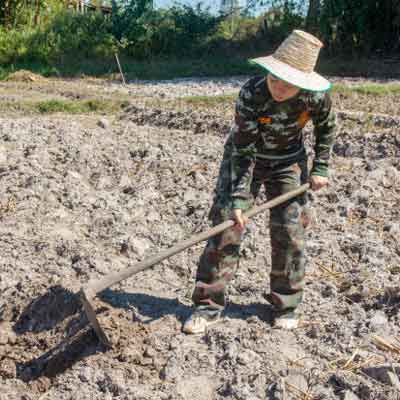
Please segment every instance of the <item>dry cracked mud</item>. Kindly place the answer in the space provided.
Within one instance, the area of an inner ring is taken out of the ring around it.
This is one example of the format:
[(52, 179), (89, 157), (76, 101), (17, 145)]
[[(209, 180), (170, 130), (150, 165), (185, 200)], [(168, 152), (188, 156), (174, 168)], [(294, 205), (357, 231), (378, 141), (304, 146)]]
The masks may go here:
[[(263, 296), (268, 290), (270, 251), (267, 227), (268, 214), (255, 218), (249, 226), (239, 271), (229, 290), (230, 303), (221, 322), (209, 329), (205, 335), (185, 336), (180, 326), (191, 310), (190, 300), (196, 264), (204, 244), (199, 244), (102, 292), (96, 300), (97, 314), (114, 347), (108, 350), (101, 345), (82, 314), (76, 294), (81, 286), (112, 271), (120, 270), (208, 227), (207, 216), (232, 111), (191, 108), (173, 109), (161, 105), (147, 106), (135, 98), (135, 92), (151, 99), (158, 84), (135, 83), (131, 93), (115, 83), (98, 90), (98, 95), (127, 96), (131, 103), (115, 115), (28, 114), (13, 110), (0, 116), (0, 400), (86, 399), (185, 400), (327, 399), (400, 400), (400, 246), (400, 121), (393, 104), (386, 105), (370, 97), (364, 107), (342, 108), (339, 117), (340, 128), (333, 153), (331, 185), (319, 193), (309, 193), (313, 220), (307, 234), (307, 280), (301, 327), (291, 333), (272, 329), (269, 307)], [(80, 93), (86, 82), (1, 82), (0, 100), (18, 102), (26, 92), (43, 99)], [(240, 87), (243, 78), (225, 81), (187, 80), (174, 84), (162, 83), (167, 90), (178, 89), (177, 97), (218, 88), (218, 94)], [(370, 115), (373, 102), (376, 114)]]

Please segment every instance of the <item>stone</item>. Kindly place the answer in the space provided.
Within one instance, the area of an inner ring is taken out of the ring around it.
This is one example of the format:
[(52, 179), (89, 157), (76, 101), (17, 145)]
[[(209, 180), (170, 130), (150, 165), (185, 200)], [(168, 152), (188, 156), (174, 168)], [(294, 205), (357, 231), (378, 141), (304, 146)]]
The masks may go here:
[(3, 165), (6, 166), (7, 164), (7, 156), (8, 152), (6, 147), (4, 146), (0, 146), (0, 165), (3, 166)]
[[(375, 170), (370, 172), (368, 175), (368, 179), (374, 181), (372, 182), (376, 182), (381, 183), (383, 180), (385, 176), (385, 172), (384, 169), (375, 169)], [(372, 184), (371, 186), (373, 186)]]
[(146, 216), (146, 221), (149, 222), (159, 222), (161, 219), (161, 217), (159, 213), (150, 211)]
[(92, 380), (93, 374), (92, 368), (85, 366), (80, 369), (78, 376), (81, 381), (82, 382), (87, 383), (85, 382), (89, 382)]
[(400, 235), (400, 224), (395, 222), (393, 223), (388, 223), (384, 225), (383, 230), (386, 232), (392, 233), (391, 234), (396, 236)]
[(119, 356), (119, 361), (123, 362), (127, 362), (132, 364), (138, 364), (140, 363), (142, 359), (142, 355), (141, 354), (137, 348), (133, 346), (129, 346), (124, 349), (123, 350)]
[(326, 298), (329, 297), (335, 297), (337, 294), (337, 290), (336, 286), (332, 283), (328, 281), (327, 281), (323, 283), (321, 291), (321, 295)]
[(13, 344), (16, 342), (16, 335), (13, 330), (12, 328), (12, 324), (8, 322), (2, 322), (4, 323), (0, 323), (0, 345)]
[(380, 310), (377, 310), (371, 318), (369, 324), (370, 329), (373, 331), (377, 331), (381, 330), (388, 324), (388, 320), (384, 312)]
[(192, 190), (188, 189), (190, 190), (186, 190), (183, 197), (184, 203), (188, 203), (188, 202), (197, 200), (197, 196), (198, 198), (196, 191)]
[(363, 368), (363, 372), (367, 375), (376, 380), (388, 385), (391, 385), (395, 387), (399, 387), (400, 364), (387, 364), (376, 367)]
[(324, 399), (329, 399), (333, 398), (334, 394), (333, 393), (332, 388), (330, 388), (326, 387), (321, 384), (316, 384), (318, 385), (313, 386), (312, 391), (314, 395), (314, 398), (317, 399), (323, 400)]
[(51, 382), (49, 378), (45, 376), (42, 376), (33, 382), (32, 387), (36, 390), (41, 393), (45, 393), (49, 390), (51, 386)]
[(395, 167), (391, 166), (386, 171), (386, 175), (388, 179), (389, 182), (394, 185), (398, 185), (400, 182), (400, 173)]
[(317, 339), (319, 335), (319, 331), (316, 325), (312, 325), (308, 330), (306, 333), (307, 336), (312, 339)]
[(108, 129), (110, 125), (109, 121), (107, 119), (103, 118), (99, 119), (98, 123), (97, 123), (99, 127), (103, 128), (104, 129)]
[(237, 361), (239, 364), (246, 365), (253, 365), (256, 360), (257, 362), (259, 357), (258, 354), (253, 351), (247, 349), (240, 351), (237, 355)]
[(148, 346), (145, 350), (144, 353), (144, 357), (151, 358), (156, 358), (157, 356), (157, 351), (152, 347)]
[(161, 379), (167, 381), (175, 381), (180, 375), (181, 377), (181, 371), (179, 365), (180, 363), (175, 356), (171, 356), (168, 360), (165, 366), (164, 367), (161, 371), (160, 376)]
[(356, 199), (359, 204), (364, 204), (362, 205), (368, 206), (371, 199), (371, 195), (370, 194), (367, 190), (362, 189), (358, 189), (360, 190), (355, 191), (352, 197)]
[(126, 382), (123, 371), (118, 369), (114, 369), (111, 373), (106, 373), (103, 380), (97, 381), (100, 390), (106, 393), (108, 392), (115, 396), (119, 396), (125, 393)]
[(343, 400), (360, 400), (358, 396), (351, 391), (350, 390), (346, 390), (344, 393)]
[(208, 184), (207, 180), (202, 173), (198, 172), (195, 172), (194, 178), (196, 183), (196, 186), (199, 188), (205, 188)]
[(140, 257), (143, 257), (148, 249), (150, 248), (150, 242), (146, 239), (138, 238), (134, 237), (136, 238), (131, 238), (129, 241), (132, 251)]
[(178, 382), (176, 388), (177, 393), (184, 399), (197, 400), (213, 400), (215, 397), (215, 383), (212, 378), (205, 376), (195, 376), (183, 379)]
[(0, 377), (2, 377), (6, 379), (11, 379), (16, 378), (17, 374), (17, 370), (16, 367), (15, 362), (9, 359), (2, 359), (0, 365)]
[(290, 374), (285, 380), (287, 384), (293, 385), (295, 387), (300, 390), (304, 392), (307, 392), (308, 388), (308, 384), (307, 381), (303, 375), (299, 374)]
[(397, 389), (398, 390), (400, 390), (400, 380), (398, 375), (392, 371), (388, 371), (387, 374), (391, 385)]

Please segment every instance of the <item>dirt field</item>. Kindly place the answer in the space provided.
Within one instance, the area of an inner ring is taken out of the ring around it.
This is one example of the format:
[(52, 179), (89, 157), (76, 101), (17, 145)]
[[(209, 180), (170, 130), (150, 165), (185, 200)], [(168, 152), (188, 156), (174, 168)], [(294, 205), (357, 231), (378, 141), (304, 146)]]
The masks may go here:
[[(83, 317), (75, 293), (90, 280), (131, 265), (209, 227), (207, 217), (224, 142), (232, 119), (232, 104), (192, 105), (181, 99), (186, 96), (235, 94), (246, 78), (218, 80), (184, 80), (158, 83), (138, 82), (127, 85), (93, 80), (71, 81), (36, 79), (0, 83), (0, 325), (0, 400), (132, 399), (139, 400), (301, 399), (400, 400), (400, 132), (400, 95), (376, 96), (356, 94), (334, 95), (340, 127), (333, 155), (331, 185), (319, 193), (310, 193), (313, 219), (307, 235), (307, 281), (301, 328), (288, 333), (271, 328), (270, 308), (263, 296), (268, 291), (270, 263), (268, 215), (257, 217), (249, 226), (239, 272), (229, 289), (230, 303), (222, 321), (202, 336), (188, 336), (181, 333), (181, 324), (190, 312), (195, 266), (204, 244), (200, 244), (103, 292), (96, 301), (98, 314), (112, 342), (112, 351), (100, 345)], [(38, 113), (22, 105), (47, 100), (78, 100), (95, 98), (111, 102), (124, 100), (123, 108), (112, 114)]]

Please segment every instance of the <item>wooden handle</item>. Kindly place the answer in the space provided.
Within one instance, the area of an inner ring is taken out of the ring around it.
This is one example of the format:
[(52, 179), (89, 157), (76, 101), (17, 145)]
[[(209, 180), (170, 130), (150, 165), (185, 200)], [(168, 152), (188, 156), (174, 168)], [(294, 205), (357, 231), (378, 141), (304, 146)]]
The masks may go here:
[[(111, 273), (100, 279), (89, 283), (86, 289), (84, 290), (88, 299), (95, 297), (97, 293), (131, 276), (156, 264), (163, 260), (168, 258), (200, 242), (208, 239), (218, 234), (235, 225), (234, 220), (228, 220), (206, 231), (196, 235), (178, 244), (132, 266), (127, 268), (123, 271)], [(309, 189), (310, 185), (307, 183), (294, 190), (277, 197), (259, 206), (254, 207), (243, 214), (247, 217), (250, 218), (268, 209), (272, 208), (289, 200), (305, 192)]]

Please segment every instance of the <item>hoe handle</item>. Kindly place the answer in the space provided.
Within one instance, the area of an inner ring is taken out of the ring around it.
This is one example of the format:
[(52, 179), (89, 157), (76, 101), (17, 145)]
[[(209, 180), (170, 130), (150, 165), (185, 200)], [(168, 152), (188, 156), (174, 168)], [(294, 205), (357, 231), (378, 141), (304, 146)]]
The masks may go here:
[[(140, 262), (119, 272), (113, 272), (98, 280), (89, 283), (85, 291), (86, 295), (89, 300), (105, 289), (125, 279), (158, 263), (163, 260), (168, 258), (200, 242), (208, 239), (218, 234), (235, 225), (234, 220), (228, 220), (206, 231), (187, 239), (164, 251), (160, 252), (154, 256)], [(307, 191), (311, 185), (307, 183), (294, 190), (279, 196), (259, 206), (254, 207), (243, 214), (247, 217), (250, 218), (266, 210), (281, 204)]]

